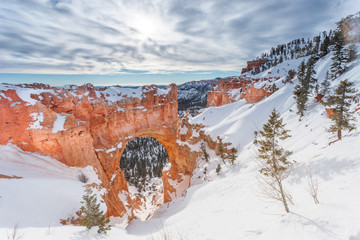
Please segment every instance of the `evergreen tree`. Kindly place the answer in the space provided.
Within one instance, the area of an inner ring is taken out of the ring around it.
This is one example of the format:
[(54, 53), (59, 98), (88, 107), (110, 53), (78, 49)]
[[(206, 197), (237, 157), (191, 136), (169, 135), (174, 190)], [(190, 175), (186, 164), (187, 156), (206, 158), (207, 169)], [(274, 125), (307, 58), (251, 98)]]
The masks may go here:
[(354, 83), (350, 82), (347, 80), (342, 80), (339, 85), (335, 91), (335, 95), (328, 97), (328, 105), (332, 107), (333, 111), (333, 114), (331, 118), (334, 122), (330, 127), (330, 132), (337, 132), (338, 140), (342, 140), (342, 130), (347, 130), (351, 131), (351, 130), (355, 129), (355, 125), (351, 124), (354, 119), (351, 114), (349, 110), (350, 102), (349, 104), (349, 99), (351, 99), (355, 96), (352, 95), (357, 91), (353, 88)]
[(263, 130), (260, 131), (261, 139), (258, 140), (259, 146), (258, 153), (259, 151), (258, 159), (261, 167), (258, 171), (262, 174), (265, 185), (263, 190), (266, 195), (282, 202), (286, 211), (289, 212), (288, 203), (287, 203), (291, 198), (286, 192), (283, 187), (283, 181), (288, 175), (290, 166), (293, 163), (288, 160), (288, 156), (292, 153), (285, 150), (279, 145), (279, 140), (284, 140), (290, 137), (289, 130), (286, 130), (279, 112), (274, 109), (271, 114), (267, 123), (263, 125)]
[(306, 109), (306, 103), (308, 99), (309, 95), (311, 91), (314, 87), (316, 85), (317, 79), (314, 77), (316, 73), (314, 69), (315, 62), (314, 58), (310, 58), (305, 67), (305, 63), (304, 61), (300, 64), (298, 72), (299, 86), (298, 84), (295, 88), (294, 94), (295, 94), (297, 98), (296, 101), (297, 103), (298, 113), (302, 118), (304, 115), (304, 113)]
[(311, 79), (311, 70), (310, 72), (306, 70), (306, 66), (304, 61), (302, 61), (298, 68), (298, 72), (297, 74), (299, 82), (299, 84), (295, 86), (294, 93), (295, 97), (296, 95), (296, 100), (298, 112), (297, 112), (300, 116), (300, 118), (304, 116), (304, 113), (306, 109), (306, 103), (308, 99), (308, 96), (310, 92), (310, 82), (308, 81), (309, 75)]
[(320, 47), (320, 57), (322, 57), (328, 54), (329, 50), (330, 38), (326, 35), (324, 38), (324, 39)]
[(233, 147), (232, 149), (231, 147), (231, 151), (228, 157), (230, 161), (231, 164), (234, 165), (234, 163), (237, 157), (237, 153), (238, 151), (237, 149)]
[(219, 137), (218, 136), (219, 141), (219, 145), (218, 149), (220, 154), (220, 157), (224, 164), (226, 164), (225, 161), (226, 158), (224, 146), (221, 138)]
[(316, 61), (315, 60), (312, 56), (308, 61), (306, 67), (306, 72), (304, 82), (309, 89), (310, 91), (316, 85), (317, 81), (316, 77), (315, 79), (316, 72), (314, 68), (315, 66)]
[(216, 170), (217, 175), (219, 175), (221, 170), (221, 166), (222, 165), (218, 164)]
[(290, 84), (294, 83), (292, 81), (294, 78), (296, 74), (296, 71), (292, 69), (290, 69), (287, 74), (286, 77), (285, 82), (283, 79), (283, 83), (286, 84)]
[(325, 96), (329, 94), (329, 90), (330, 84), (329, 79), (330, 81), (329, 71), (327, 71), (325, 75), (325, 77), (322, 83), (321, 84), (321, 89), (320, 93)]
[(357, 52), (355, 44), (351, 44), (346, 51), (347, 51), (347, 62), (351, 62), (355, 60), (356, 58)]
[(203, 171), (204, 177), (205, 182), (207, 179), (207, 174), (208, 170), (206, 166)]
[(201, 143), (201, 148), (203, 155), (202, 159), (206, 161), (207, 163), (209, 160), (210, 155), (207, 153), (206, 148), (204, 142)]
[(111, 229), (111, 228), (108, 224), (110, 220), (106, 218), (104, 213), (100, 209), (100, 203), (97, 203), (97, 198), (90, 187), (86, 187), (85, 192), (83, 196), (83, 201), (80, 202), (83, 204), (80, 209), (80, 225), (84, 226), (88, 229), (93, 228), (91, 227), (97, 226), (99, 227), (98, 232), (99, 233), (107, 233), (105, 232)]
[(331, 72), (331, 78), (334, 79), (341, 75), (346, 69), (345, 63), (346, 59), (343, 48), (344, 48), (344, 41), (342, 31), (339, 30), (335, 32), (334, 37), (334, 51), (332, 59)]

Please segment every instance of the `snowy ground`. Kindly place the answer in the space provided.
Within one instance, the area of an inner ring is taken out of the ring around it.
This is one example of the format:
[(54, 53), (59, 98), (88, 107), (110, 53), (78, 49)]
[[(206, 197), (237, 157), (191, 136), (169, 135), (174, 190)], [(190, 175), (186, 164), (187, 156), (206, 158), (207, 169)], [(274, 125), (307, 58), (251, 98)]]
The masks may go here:
[[(218, 177), (214, 171), (220, 159), (211, 152), (211, 159), (209, 163), (201, 162), (193, 177), (193, 186), (189, 188), (185, 197), (176, 200), (159, 208), (150, 220), (146, 221), (133, 220), (126, 229), (116, 224), (107, 235), (102, 236), (96, 235), (96, 229), (87, 232), (83, 227), (63, 226), (59, 225), (59, 219), (71, 214), (79, 208), (84, 185), (76, 179), (79, 171), (86, 171), (92, 181), (98, 181), (90, 169), (69, 168), (49, 158), (23, 152), (12, 146), (0, 146), (0, 174), (21, 176), (23, 179), (0, 179), (0, 239), (6, 239), (15, 224), (19, 224), (22, 239), (28, 240), (39, 239), (163, 239), (164, 234), (172, 235), (170, 239), (192, 239), (201, 240), (220, 239), (303, 240), (360, 240), (360, 189), (357, 185), (360, 181), (360, 110), (355, 114), (358, 128), (350, 133), (345, 132), (343, 140), (330, 145), (328, 143), (336, 138), (327, 131), (332, 121), (327, 118), (324, 107), (312, 100), (308, 102), (308, 109), (304, 118), (300, 122), (296, 110), (295, 101), (292, 95), (294, 85), (281, 86), (280, 79), (277, 85), (282, 88), (261, 102), (251, 105), (241, 101), (219, 107), (208, 108), (200, 115), (192, 119), (192, 123), (203, 123), (207, 133), (214, 137), (220, 136), (239, 150), (239, 155), (234, 166), (222, 164), (222, 171)], [(257, 149), (253, 142), (253, 131), (261, 129), (274, 107), (280, 112), (292, 137), (283, 142), (283, 147), (294, 152), (291, 158), (297, 162), (285, 182), (285, 187), (293, 197), (294, 205), (290, 205), (290, 213), (286, 214), (281, 204), (262, 197), (258, 179), (258, 167), (255, 162)], [(333, 89), (345, 77), (355, 82), (360, 91), (360, 61), (358, 60), (349, 65), (349, 71), (332, 84)], [(314, 179), (319, 183), (318, 197), (321, 204), (314, 204), (313, 199), (307, 191), (308, 173), (310, 165)], [(318, 79), (321, 81), (330, 64), (330, 58), (323, 58), (317, 64)], [(207, 181), (203, 181), (203, 170), (206, 166), (209, 170)]]

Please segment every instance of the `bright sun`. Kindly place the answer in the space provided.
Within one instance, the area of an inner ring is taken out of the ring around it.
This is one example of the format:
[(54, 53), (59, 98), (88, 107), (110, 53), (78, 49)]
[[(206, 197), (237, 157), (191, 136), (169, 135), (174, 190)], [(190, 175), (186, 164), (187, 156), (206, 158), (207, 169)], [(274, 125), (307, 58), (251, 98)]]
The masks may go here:
[(162, 24), (153, 17), (144, 15), (137, 15), (135, 19), (133, 20), (132, 24), (136, 30), (137, 30), (145, 37), (150, 37), (154, 36), (159, 33), (160, 29), (160, 24)]

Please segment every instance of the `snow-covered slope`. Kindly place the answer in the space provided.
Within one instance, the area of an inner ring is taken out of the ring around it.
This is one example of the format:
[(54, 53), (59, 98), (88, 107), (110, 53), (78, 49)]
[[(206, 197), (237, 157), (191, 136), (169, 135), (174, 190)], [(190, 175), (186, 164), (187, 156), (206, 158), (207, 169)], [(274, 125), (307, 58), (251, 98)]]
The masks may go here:
[[(80, 201), (84, 191), (84, 184), (78, 180), (78, 176), (82, 173), (86, 175), (89, 179), (88, 183), (100, 183), (95, 172), (89, 167), (85, 168), (69, 167), (52, 158), (33, 153), (25, 152), (13, 145), (0, 145), (0, 174), (12, 177), (12, 176), (19, 177), (10, 179), (0, 177), (0, 228), (13, 228), (17, 223), (20, 228), (29, 227), (35, 227), (44, 228), (50, 226), (60, 226), (60, 220), (72, 216), (80, 207)], [(6, 239), (1, 233), (0, 229), (0, 239)]]

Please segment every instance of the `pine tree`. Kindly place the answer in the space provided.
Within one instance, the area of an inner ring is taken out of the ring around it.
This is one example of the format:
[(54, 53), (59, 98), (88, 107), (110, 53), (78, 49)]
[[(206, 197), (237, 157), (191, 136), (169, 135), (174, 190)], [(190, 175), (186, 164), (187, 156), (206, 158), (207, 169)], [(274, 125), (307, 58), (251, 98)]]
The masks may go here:
[(355, 44), (351, 44), (348, 48), (347, 50), (346, 48), (347, 54), (347, 62), (351, 62), (355, 60), (356, 58), (357, 52)]
[(83, 201), (80, 202), (83, 204), (80, 209), (80, 225), (84, 226), (88, 229), (93, 228), (91, 227), (97, 226), (99, 227), (98, 232), (99, 233), (107, 233), (105, 232), (111, 229), (111, 228), (108, 224), (110, 220), (106, 218), (104, 213), (100, 209), (100, 203), (97, 203), (97, 198), (90, 187), (86, 187), (85, 192), (83, 196)]
[(217, 175), (219, 175), (221, 170), (221, 166), (222, 165), (218, 164), (216, 170)]
[(288, 156), (292, 153), (285, 150), (279, 145), (279, 140), (284, 140), (290, 137), (288, 133), (289, 131), (284, 128), (285, 126), (279, 112), (274, 109), (271, 114), (267, 123), (263, 125), (263, 130), (259, 131), (261, 137), (258, 141), (259, 145), (258, 153), (259, 151), (258, 160), (261, 167), (259, 171), (261, 175), (262, 173), (264, 184), (263, 188), (265, 196), (273, 198), (282, 202), (286, 211), (289, 212), (288, 203), (289, 199), (291, 203), (290, 195), (287, 194), (283, 187), (283, 181), (288, 175), (290, 166), (293, 163), (288, 160)]
[(298, 75), (299, 84), (295, 86), (294, 90), (294, 94), (296, 97), (297, 108), (298, 110), (297, 112), (300, 116), (300, 118), (304, 116), (304, 113), (306, 109), (306, 103), (308, 99), (309, 90), (310, 90), (309, 84), (306, 79), (307, 72), (306, 70), (306, 66), (304, 61), (302, 61), (298, 68), (297, 77)]
[(315, 73), (314, 67), (315, 63), (315, 59), (311, 57), (308, 61), (306, 65), (304, 61), (300, 64), (298, 72), (299, 86), (298, 84), (295, 88), (294, 93), (296, 95), (296, 99), (298, 111), (300, 118), (304, 116), (304, 113), (306, 109), (306, 103), (309, 97), (309, 95), (312, 89), (316, 86), (317, 80), (315, 77), (316, 71)]
[(345, 63), (346, 59), (343, 48), (344, 48), (344, 42), (343, 35), (342, 31), (339, 30), (335, 32), (334, 37), (334, 51), (332, 59), (331, 72), (331, 78), (334, 79), (341, 75), (346, 69)]
[(201, 143), (201, 148), (203, 155), (202, 159), (206, 161), (207, 163), (209, 160), (210, 155), (207, 153), (206, 148), (204, 142)]
[(219, 138), (219, 147), (218, 149), (220, 153), (220, 157), (224, 164), (226, 164), (225, 161), (226, 158), (224, 146), (221, 138), (219, 136), (218, 140)]
[(203, 171), (204, 177), (204, 181), (208, 180), (207, 179), (207, 174), (208, 170), (206, 166)]
[(329, 71), (327, 71), (325, 75), (325, 77), (322, 83), (321, 84), (321, 89), (320, 93), (325, 96), (329, 94), (329, 90), (330, 84), (329, 79), (330, 81)]
[(234, 163), (237, 157), (237, 153), (238, 151), (237, 149), (233, 147), (232, 149), (231, 147), (231, 152), (228, 157), (230, 161), (231, 164), (234, 165)]
[(351, 124), (354, 119), (351, 114), (349, 108), (350, 104), (348, 100), (354, 98), (353, 93), (357, 92), (351, 87), (355, 84), (346, 80), (342, 80), (339, 85), (335, 91), (335, 95), (328, 97), (328, 105), (332, 107), (333, 111), (333, 114), (331, 118), (334, 122), (330, 127), (330, 132), (337, 132), (338, 140), (342, 140), (342, 130), (347, 130), (351, 131), (351, 130), (355, 129), (355, 125)]
[(316, 85), (317, 81), (316, 77), (315, 79), (316, 72), (314, 68), (315, 66), (316, 61), (315, 60), (312, 56), (308, 61), (306, 67), (305, 81), (307, 85), (308, 88), (311, 89)]
[(292, 81), (294, 78), (296, 74), (296, 71), (292, 69), (290, 69), (287, 74), (286, 77), (285, 82), (283, 79), (283, 83), (285, 84), (289, 84), (287, 83), (291, 84), (293, 83)]
[(330, 42), (330, 38), (327, 36), (325, 36), (323, 41), (320, 47), (320, 57), (322, 57), (328, 54), (329, 50), (328, 50)]

